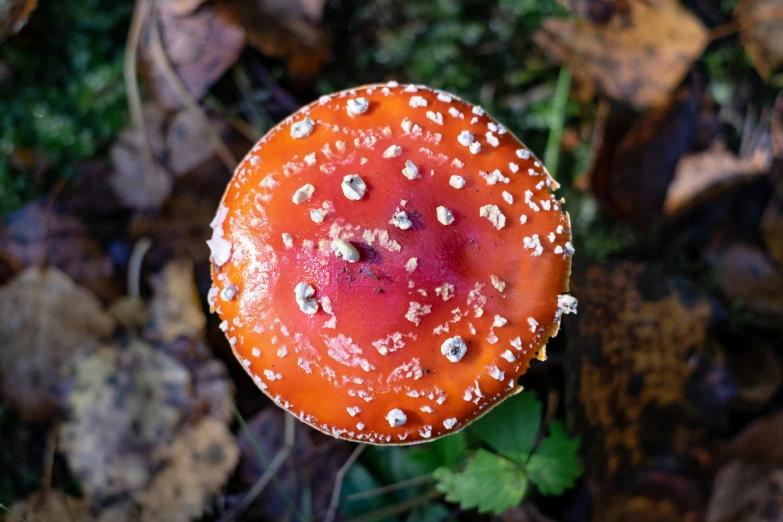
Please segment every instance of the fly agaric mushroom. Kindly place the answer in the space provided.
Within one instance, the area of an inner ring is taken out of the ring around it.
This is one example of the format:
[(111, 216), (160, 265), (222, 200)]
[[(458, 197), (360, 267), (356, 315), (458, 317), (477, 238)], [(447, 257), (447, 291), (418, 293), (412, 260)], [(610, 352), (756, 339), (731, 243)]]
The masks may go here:
[(306, 423), (335, 437), (376, 444), (407, 444), (427, 441), (456, 432), (522, 388), (516, 382), (535, 357), (544, 361), (547, 340), (557, 333), (562, 313), (576, 312), (576, 300), (567, 293), (572, 254), (570, 221), (552, 192), (559, 186), (525, 146), (483, 110), (446, 93), (422, 86), (390, 84), (371, 85), (326, 96), (296, 112), (261, 139), (239, 165), (213, 221), (211, 308), (218, 313), (235, 355), (260, 389), (282, 407)]

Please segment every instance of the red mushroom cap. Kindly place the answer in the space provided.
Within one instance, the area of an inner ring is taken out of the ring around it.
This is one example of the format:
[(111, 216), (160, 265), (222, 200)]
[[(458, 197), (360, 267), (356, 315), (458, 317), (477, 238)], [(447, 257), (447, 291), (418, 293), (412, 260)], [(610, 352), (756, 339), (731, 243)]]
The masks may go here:
[(377, 444), (407, 444), (432, 440), (461, 429), (507, 397), (521, 390), (516, 379), (526, 371), (532, 358), (545, 359), (545, 344), (558, 330), (561, 314), (575, 311), (576, 301), (567, 294), (572, 251), (569, 218), (551, 191), (558, 186), (528, 148), (481, 109), (442, 91), (394, 83), (371, 85), (322, 97), (276, 126), (248, 153), (234, 174), (212, 225), (213, 288), (208, 296), (238, 359), (259, 387), (279, 405), (312, 426), (336, 437)]

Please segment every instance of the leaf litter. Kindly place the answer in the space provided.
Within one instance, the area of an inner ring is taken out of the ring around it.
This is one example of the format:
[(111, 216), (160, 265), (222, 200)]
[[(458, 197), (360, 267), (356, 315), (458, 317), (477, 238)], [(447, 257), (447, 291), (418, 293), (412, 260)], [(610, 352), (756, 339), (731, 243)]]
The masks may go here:
[[(641, 238), (642, 251), (621, 251), (612, 262), (576, 266), (572, 283), (583, 312), (565, 324), (565, 335), (550, 345), (550, 366), (565, 362), (567, 427), (584, 442), (571, 440), (558, 419), (539, 434), (540, 409), (533, 415), (497, 408), (509, 418), (497, 423), (490, 414), (466, 434), (412, 450), (367, 453), (346, 482), (359, 491), (410, 479), (409, 470), (437, 471), (446, 500), (493, 513), (509, 507), (504, 520), (545, 520), (524, 500), (526, 490), (558, 495), (576, 484), (575, 496), (562, 497), (579, 520), (728, 521), (748, 512), (761, 519), (780, 503), (780, 462), (769, 442), (777, 436), (776, 415), (780, 385), (779, 323), (759, 322), (758, 316), (781, 317), (781, 131), (780, 111), (771, 119), (771, 153), (763, 145), (747, 154), (727, 126), (742, 127), (715, 107), (719, 87), (703, 79), (726, 40), (742, 41), (755, 69), (771, 86), (779, 82), (778, 0), (741, 0), (736, 10), (738, 35), (717, 41), (704, 53), (708, 41), (715, 40), (715, 5), (667, 0), (561, 0), (578, 18), (547, 18), (534, 39), (550, 60), (571, 67), (581, 87), (600, 98), (593, 165), (584, 180), (592, 195), (569, 192), (568, 197), (587, 203), (573, 223), (590, 222), (592, 196), (600, 203), (599, 218), (632, 225), (643, 234), (663, 223), (663, 237)], [(268, 104), (264, 97), (243, 99), (239, 105), (266, 103), (270, 115), (297, 102), (284, 88), (293, 88), (302, 102), (334, 71), (322, 67), (331, 53), (343, 50), (340, 34), (335, 47), (328, 27), (343, 8), (317, 0), (296, 1), (170, 0), (157, 3), (145, 26), (141, 45), (146, 127), (141, 135), (129, 130), (113, 145), (112, 171), (104, 176), (120, 203), (91, 194), (80, 201), (89, 212), (74, 212), (72, 205), (31, 204), (0, 226), (2, 278), (12, 278), (0, 290), (0, 333), (12, 332), (14, 349), (0, 351), (0, 381), (5, 398), (26, 419), (64, 418), (58, 450), (83, 488), (84, 499), (67, 498), (57, 490), (35, 492), (13, 508), (29, 518), (60, 516), (64, 505), (71, 519), (109, 522), (210, 519), (218, 493), (229, 507), (265, 472), (255, 446), (271, 457), (282, 447), (282, 412), (269, 406), (251, 417), (249, 434), (234, 435), (227, 429), (233, 413), (234, 387), (222, 358), (235, 370), (225, 341), (205, 338), (216, 326), (205, 319), (200, 297), (208, 286), (207, 224), (229, 175), (216, 159), (203, 117), (219, 137), (227, 138), (227, 119), (238, 120), (234, 100), (223, 106), (226, 85), (221, 84), (200, 116), (185, 108), (151, 48), (151, 23), (160, 27), (165, 55), (190, 94), (200, 102), (237, 62), (273, 93)], [(277, 472), (283, 489), (268, 486), (248, 513), (278, 521), (291, 514), (291, 499), (318, 516), (329, 505), (333, 478), (352, 448), (298, 426), (293, 455)], [(496, 93), (506, 100), (504, 80), (478, 89), (454, 82), (452, 63), (475, 50), (469, 36), (430, 49), (426, 27), (417, 27), (415, 43), (429, 52), (450, 57), (437, 80), (491, 107)], [(45, 279), (45, 293), (69, 295), (106, 323), (85, 325), (82, 315), (74, 323), (64, 305), (32, 300), (47, 312), (39, 317), (16, 304), (32, 295), (19, 279)], [(589, 142), (591, 101), (573, 90), (565, 115), (569, 160)], [(116, 285), (137, 239), (152, 238), (153, 246), (141, 265), (142, 295), (117, 299)], [(754, 416), (768, 439), (742, 443), (756, 453), (722, 451), (720, 441)], [(431, 481), (404, 493), (380, 494), (368, 506), (387, 508), (402, 499), (435, 499)], [(22, 324), (61, 328), (67, 334), (31, 351)], [(450, 511), (433, 500), (434, 511), (418, 510), (411, 519), (448, 519)], [(742, 114), (752, 95), (733, 85), (733, 114)], [(241, 410), (256, 413), (263, 399), (241, 393)], [(140, 158), (142, 142), (150, 143), (157, 168), (149, 170)], [(427, 79), (427, 73), (413, 67), (396, 70), (396, 77)], [(113, 236), (102, 227), (119, 206), (123, 208)], [(505, 49), (514, 54), (532, 26), (526, 26)], [(685, 277), (671, 274), (694, 260), (701, 266)], [(690, 241), (682, 248), (676, 233), (683, 222)], [(522, 2), (508, 21), (529, 19)], [(240, 59), (247, 43), (262, 54)], [(579, 452), (587, 480), (577, 483)], [(494, 47), (477, 43), (482, 61)], [(44, 388), (26, 375), (46, 375)], [(488, 475), (495, 488), (481, 498)], [(579, 507), (591, 498), (592, 515)], [(362, 30), (375, 36), (375, 20)], [(439, 25), (440, 37), (456, 32)], [(552, 92), (544, 79), (537, 92)], [(518, 472), (523, 459), (531, 475)], [(238, 465), (238, 479), (226, 484)], [(495, 23), (497, 35), (510, 30)], [(51, 220), (51, 238), (42, 233)], [(542, 388), (558, 387), (559, 377)], [(378, 30), (376, 39), (394, 37)], [(532, 369), (533, 388), (541, 388)], [(404, 40), (394, 52), (405, 53)]]
[(87, 290), (79, 286), (64, 273), (55, 268), (44, 269), (30, 268), (22, 272), (0, 290), (0, 337), (3, 341), (3, 348), (0, 352), (0, 372), (3, 396), (27, 420), (42, 420), (56, 417), (62, 407), (61, 394), (66, 370), (75, 355), (92, 351), (98, 347), (99, 339), (108, 337), (114, 329), (116, 323), (104, 310), (100, 302)]

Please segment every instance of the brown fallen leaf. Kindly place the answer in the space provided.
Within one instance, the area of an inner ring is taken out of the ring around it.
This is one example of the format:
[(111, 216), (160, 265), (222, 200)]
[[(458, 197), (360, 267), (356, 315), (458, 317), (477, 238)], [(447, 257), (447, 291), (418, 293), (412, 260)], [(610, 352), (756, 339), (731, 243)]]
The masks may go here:
[(153, 278), (152, 283), (154, 291), (154, 297), (150, 304), (148, 327), (145, 336), (151, 339), (172, 342), (181, 337), (193, 339), (198, 338), (203, 335), (206, 323), (206, 319), (194, 283), (193, 264), (189, 261), (173, 261), (164, 268), (163, 272)]
[(740, 34), (742, 42), (754, 66), (761, 77), (769, 83), (775, 71), (783, 64), (783, 0), (741, 0), (737, 5), (735, 12), (740, 24), (744, 29)]
[(172, 13), (173, 15), (182, 16), (191, 14), (203, 4), (207, 1), (205, 0), (169, 0), (159, 3), (159, 9)]
[(746, 410), (756, 410), (765, 406), (780, 389), (783, 382), (783, 371), (780, 360), (776, 354), (774, 345), (751, 337), (740, 344), (741, 348), (739, 352), (732, 355), (729, 362), (733, 374), (737, 392), (733, 402), (735, 408)]
[(737, 521), (760, 522), (779, 522), (783, 514), (783, 463), (771, 464), (751, 464), (740, 461), (735, 461), (723, 467), (718, 473), (713, 484), (713, 494), (708, 505), (707, 522), (733, 522)]
[(186, 368), (167, 355), (138, 340), (133, 340), (126, 346), (106, 346), (89, 356), (79, 358), (75, 365), (72, 388), (65, 398), (70, 413), (61, 430), (59, 446), (90, 503), (95, 506), (106, 506), (132, 498), (144, 491), (156, 470), (167, 462), (172, 453), (172, 447), (179, 424), (187, 414), (186, 408), (191, 402), (191, 378)]
[[(566, 388), (567, 410), (573, 428), (583, 439), (585, 478), (599, 485), (611, 484), (610, 491), (632, 484), (638, 470), (655, 470), (655, 463), (667, 462), (674, 466), (688, 461), (691, 448), (702, 446), (708, 427), (699, 415), (720, 418), (721, 404), (702, 397), (700, 379), (709, 382), (713, 394), (718, 392), (715, 377), (720, 377), (720, 368), (712, 365), (706, 351), (708, 322), (713, 312), (707, 297), (683, 281), (669, 278), (656, 268), (628, 262), (619, 262), (584, 267), (576, 266), (571, 280), (572, 292), (580, 300), (580, 312), (577, 318), (569, 317), (566, 328), (569, 334), (566, 358), (566, 375), (570, 375)], [(695, 390), (693, 398), (688, 390)]]
[[(184, 110), (175, 114), (167, 126), (166, 139), (168, 166), (172, 173), (177, 176), (182, 175), (201, 165), (216, 154), (209, 136), (209, 130), (202, 125), (200, 120), (189, 111)], [(227, 127), (225, 122), (216, 118), (210, 118), (211, 128), (219, 135), (225, 134)]]
[(783, 414), (777, 413), (757, 420), (742, 431), (727, 447), (722, 457), (724, 464), (716, 475), (707, 511), (706, 522), (733, 522), (737, 521), (762, 522), (778, 522), (783, 514), (783, 451), (779, 442), (783, 436)]
[(615, 16), (624, 16), (630, 14), (630, 5), (629, 0), (559, 0), (563, 5), (575, 12), (582, 18), (594, 24), (606, 24)]
[[(117, 290), (113, 283), (115, 268), (109, 256), (105, 253), (96, 239), (94, 231), (83, 220), (55, 204), (50, 214), (48, 201), (40, 200), (31, 203), (5, 217), (0, 226), (0, 249), (9, 264), (17, 268), (41, 266), (45, 263), (64, 272), (78, 284), (84, 286), (104, 299), (110, 299), (116, 296)], [(47, 224), (51, 227), (48, 242), (46, 236)]]
[(771, 166), (772, 158), (770, 151), (761, 147), (754, 150), (751, 156), (740, 158), (726, 148), (724, 144), (717, 142), (708, 150), (683, 156), (677, 165), (674, 178), (669, 186), (664, 205), (664, 211), (667, 215), (672, 216), (717, 193), (730, 188), (750, 178), (765, 174)]
[(235, 439), (222, 421), (206, 417), (193, 426), (185, 429), (178, 436), (172, 448), (169, 462), (157, 475), (139, 500), (143, 522), (189, 522), (200, 517), (209, 510), (211, 500), (221, 489), (237, 465), (240, 453)]
[(160, 349), (185, 366), (191, 373), (193, 381), (193, 395), (196, 402), (196, 415), (206, 413), (227, 423), (233, 418), (233, 384), (229, 378), (225, 365), (216, 359), (204, 339), (206, 320), (194, 281), (193, 264), (189, 261), (174, 261), (167, 264), (162, 273), (153, 279), (154, 296), (150, 304), (149, 315), (150, 320), (144, 333), (145, 338), (156, 343)]
[(641, 107), (663, 105), (685, 76), (691, 65), (702, 53), (708, 41), (707, 31), (697, 17), (674, 0), (661, 0), (654, 2), (642, 0), (628, 0), (630, 15), (621, 19), (612, 19), (607, 25), (596, 25), (581, 20), (549, 19), (544, 22), (543, 29), (534, 34), (534, 39), (554, 61), (563, 63), (571, 68), (575, 77), (594, 84), (599, 92), (611, 98), (633, 104)]
[(192, 398), (192, 405), (189, 409), (189, 414), (193, 417), (209, 415), (228, 423), (232, 421), (234, 409), (234, 382), (229, 378), (227, 369), (224, 363), (214, 357), (205, 341), (201, 339), (191, 340), (181, 338), (171, 343), (159, 344), (160, 350), (169, 355), (185, 366), (190, 372), (193, 383)]
[(330, 56), (330, 39), (328, 33), (320, 24), (326, 0), (217, 0), (216, 8), (245, 29), (249, 43), (266, 55), (286, 61), (290, 73), (295, 76), (313, 76)]
[(676, 167), (682, 156), (690, 147), (699, 124), (699, 115), (701, 111), (701, 97), (695, 92), (684, 90), (672, 99), (670, 105), (652, 110), (641, 116), (621, 107), (615, 107), (605, 103), (601, 105), (593, 149), (593, 162), (581, 183), (596, 197), (603, 207), (621, 220), (643, 230), (659, 220)]
[(0, 44), (10, 36), (17, 33), (23, 28), (32, 12), (37, 8), (38, 0), (0, 0)]
[(699, 510), (684, 510), (677, 502), (670, 499), (639, 495), (611, 494), (595, 500), (592, 522), (698, 522), (703, 520), (703, 513)]
[[(245, 44), (245, 37), (243, 29), (218, 13), (211, 5), (203, 5), (192, 11), (186, 4), (181, 11), (169, 9), (153, 9), (157, 16), (146, 19), (147, 27), (157, 19), (160, 28), (162, 43), (166, 56), (179, 78), (193, 97), (200, 101), (210, 88), (238, 59)], [(153, 96), (164, 109), (173, 110), (181, 109), (183, 105), (154, 57), (148, 29), (146, 38), (142, 43), (140, 54), (146, 79)], [(162, 4), (179, 2), (159, 2)]]
[(735, 243), (722, 248), (715, 249), (707, 254), (707, 262), (713, 266), (718, 283), (722, 293), (727, 300), (732, 301), (740, 300), (752, 310), (760, 314), (770, 316), (783, 316), (783, 272), (773, 263), (762, 249), (754, 245), (739, 243)]
[(114, 321), (103, 309), (99, 301), (87, 290), (78, 286), (66, 275), (54, 267), (43, 271), (31, 267), (18, 275), (8, 284), (0, 289), (0, 339), (4, 340), (0, 354), (0, 386), (7, 402), (16, 409), (24, 420), (42, 420), (57, 414), (61, 406), (61, 389), (63, 373), (75, 354), (89, 351), (97, 347), (100, 339), (111, 334), (115, 326)]
[(56, 521), (71, 522), (91, 522), (95, 521), (88, 505), (84, 500), (71, 497), (60, 491), (49, 491), (48, 493), (40, 492), (33, 493), (25, 500), (14, 504), (11, 508), (14, 517), (0, 518), (9, 522), (13, 520), (23, 520), (27, 522), (52, 522)]
[(173, 179), (162, 166), (161, 161), (165, 151), (164, 129), (166, 114), (164, 110), (156, 104), (148, 103), (143, 108), (146, 138), (156, 162), (155, 168), (149, 168), (142, 159), (141, 152), (145, 138), (136, 129), (129, 129), (121, 133), (117, 141), (112, 145), (110, 153), (114, 171), (110, 183), (116, 194), (125, 205), (140, 210), (156, 209), (170, 193), (173, 185)]

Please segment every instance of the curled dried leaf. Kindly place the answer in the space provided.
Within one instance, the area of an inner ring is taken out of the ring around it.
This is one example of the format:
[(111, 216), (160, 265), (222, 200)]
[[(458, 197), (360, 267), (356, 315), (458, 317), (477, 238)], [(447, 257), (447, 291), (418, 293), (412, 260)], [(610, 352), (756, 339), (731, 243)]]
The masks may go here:
[(640, 0), (628, 0), (629, 16), (615, 19), (603, 26), (580, 20), (547, 19), (542, 30), (533, 35), (535, 40), (551, 58), (572, 67), (575, 77), (595, 85), (600, 93), (611, 98), (640, 106), (663, 105), (682, 80), (692, 64), (702, 53), (708, 41), (707, 32), (699, 19), (677, 2), (670, 0), (651, 2)]
[[(211, 5), (202, 5), (199, 9), (182, 14), (166, 9), (157, 10), (157, 16), (150, 17), (147, 21), (148, 30), (154, 30), (151, 24), (157, 19), (165, 57), (192, 96), (199, 100), (206, 94), (211, 86), (237, 61), (245, 43), (245, 36), (242, 28), (217, 13)], [(179, 109), (183, 106), (158, 62), (151, 42), (152, 38), (147, 37), (140, 50), (140, 57), (143, 61), (149, 85), (155, 99), (167, 110)]]
[(744, 29), (740, 34), (743, 45), (759, 75), (767, 81), (771, 80), (774, 72), (783, 64), (783, 0), (743, 0), (738, 3), (735, 11), (741, 25)]
[[(18, 502), (11, 507), (11, 511), (17, 519), (32, 522), (68, 521), (69, 522), (93, 522), (94, 520), (88, 504), (84, 500), (71, 497), (60, 491), (50, 491), (48, 492), (38, 492), (34, 493), (24, 501)], [(11, 520), (7, 516), (4, 520)]]
[(693, 204), (754, 177), (765, 174), (771, 166), (772, 157), (768, 149), (760, 147), (754, 150), (752, 155), (741, 158), (726, 149), (724, 144), (716, 143), (708, 150), (683, 156), (677, 166), (674, 179), (668, 189), (663, 211), (668, 215), (675, 215)]
[(772, 261), (763, 250), (753, 245), (737, 243), (715, 251), (709, 255), (708, 261), (713, 265), (720, 289), (727, 300), (732, 301), (738, 300), (759, 314), (778, 317), (783, 316), (783, 272)]

